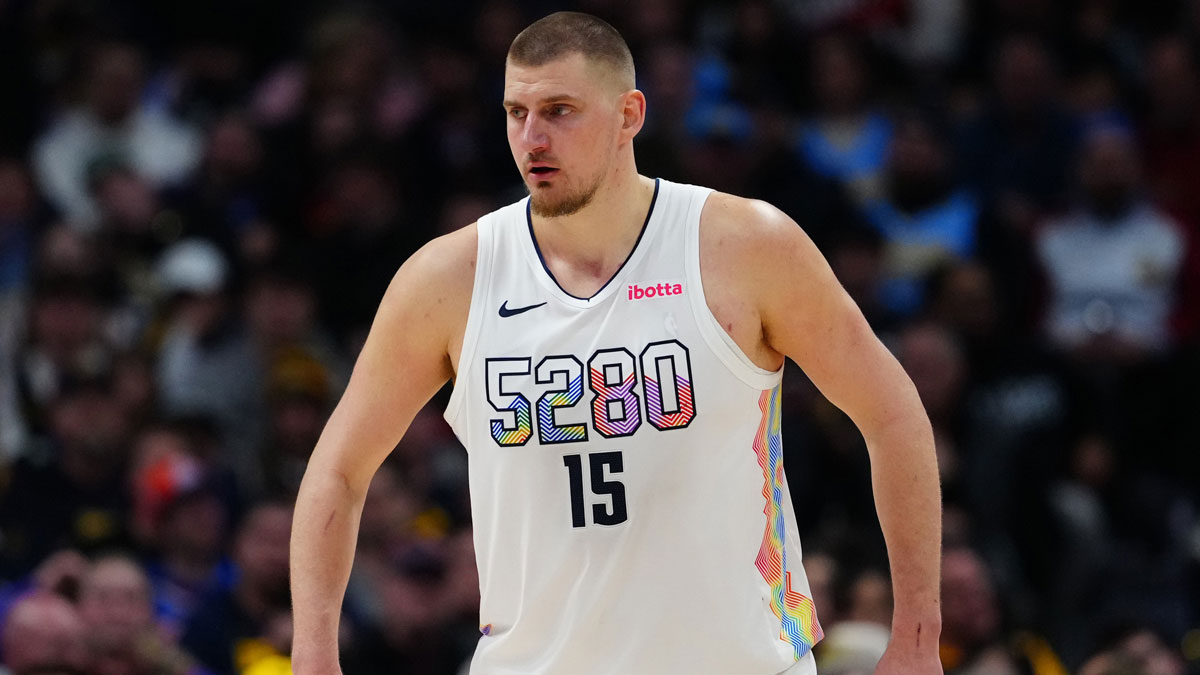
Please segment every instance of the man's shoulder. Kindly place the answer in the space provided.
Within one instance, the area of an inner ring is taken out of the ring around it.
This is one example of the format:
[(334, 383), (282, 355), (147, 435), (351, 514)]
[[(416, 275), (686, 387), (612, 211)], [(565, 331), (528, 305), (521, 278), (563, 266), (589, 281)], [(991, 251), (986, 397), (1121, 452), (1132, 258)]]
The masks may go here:
[(711, 302), (736, 304), (747, 301), (757, 306), (774, 296), (797, 274), (806, 274), (816, 266), (822, 265), (820, 252), (796, 222), (781, 210), (767, 202), (714, 191), (706, 203), (700, 219), (700, 266), (706, 294)]
[(478, 222), (474, 222), (455, 231), (436, 237), (425, 244), (407, 260), (401, 270), (407, 268), (419, 276), (435, 282), (455, 284), (463, 279), (465, 271), (474, 269), (476, 263), (478, 243)]
[(472, 224), (429, 241), (408, 258), (395, 274), (383, 299), (384, 306), (402, 307), (412, 311), (422, 307), (426, 317), (454, 317), (465, 312), (469, 304), (474, 282), (477, 257), (478, 223)]
[(1178, 221), (1169, 213), (1150, 202), (1144, 202), (1136, 207), (1130, 220), (1133, 229), (1139, 238), (1153, 239), (1181, 246), (1184, 237), (1182, 227)]
[(795, 221), (777, 207), (763, 200), (748, 198), (714, 190), (706, 202), (701, 215), (701, 235), (702, 247), (716, 246), (725, 255), (747, 255), (754, 256), (786, 244), (802, 233)]

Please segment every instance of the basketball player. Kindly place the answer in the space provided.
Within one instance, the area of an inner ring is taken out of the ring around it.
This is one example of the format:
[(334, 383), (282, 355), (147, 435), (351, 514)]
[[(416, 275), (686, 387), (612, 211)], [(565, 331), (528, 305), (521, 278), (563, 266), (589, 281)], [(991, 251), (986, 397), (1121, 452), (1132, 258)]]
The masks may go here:
[(481, 586), (481, 637), (470, 667), (473, 674), (814, 674), (811, 646), (822, 637), (803, 569), (794, 516), (781, 461), (779, 388), (785, 356), (794, 359), (830, 400), (848, 413), (865, 436), (871, 459), (875, 498), (891, 561), (895, 600), (892, 640), (877, 673), (938, 674), (940, 499), (930, 426), (911, 381), (874, 335), (811, 241), (788, 217), (767, 204), (637, 174), (632, 143), (647, 114), (627, 45), (611, 26), (585, 14), (557, 13), (532, 24), (515, 39), (507, 56), (504, 101), (510, 149), (531, 196), (426, 245), (400, 268), (386, 293), (346, 391), (313, 453), (298, 499), (291, 552), (295, 619), (294, 670), (299, 673), (336, 673), (339, 607), (351, 566), (358, 521), (369, 480), (419, 410), (450, 377), (455, 383), (445, 416), (468, 451), (475, 546)]

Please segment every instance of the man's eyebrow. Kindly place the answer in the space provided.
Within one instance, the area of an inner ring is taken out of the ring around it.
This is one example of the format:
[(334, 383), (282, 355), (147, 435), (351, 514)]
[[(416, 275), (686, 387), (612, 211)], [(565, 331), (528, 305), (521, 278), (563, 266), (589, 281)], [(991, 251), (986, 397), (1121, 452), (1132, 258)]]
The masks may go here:
[[(540, 106), (559, 102), (579, 100), (575, 95), (565, 94), (557, 94), (541, 98), (533, 105)], [(503, 100), (503, 107), (507, 108), (518, 107), (524, 107), (524, 104), (510, 99)]]

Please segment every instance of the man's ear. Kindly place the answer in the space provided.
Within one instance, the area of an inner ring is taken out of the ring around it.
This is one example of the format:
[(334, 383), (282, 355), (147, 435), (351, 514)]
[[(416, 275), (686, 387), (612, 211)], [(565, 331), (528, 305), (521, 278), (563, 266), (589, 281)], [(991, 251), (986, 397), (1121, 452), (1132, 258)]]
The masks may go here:
[(630, 140), (637, 135), (644, 124), (646, 112), (646, 98), (641, 91), (634, 89), (622, 94), (622, 114), (623, 118), (622, 135)]

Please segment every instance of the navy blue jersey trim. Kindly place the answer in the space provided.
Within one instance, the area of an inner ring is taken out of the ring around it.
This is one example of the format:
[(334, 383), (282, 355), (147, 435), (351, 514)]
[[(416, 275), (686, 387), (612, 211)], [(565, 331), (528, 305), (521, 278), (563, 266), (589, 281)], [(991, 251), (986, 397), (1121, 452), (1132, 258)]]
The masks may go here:
[(535, 250), (545, 272), (560, 290), (569, 297), (584, 301), (589, 301), (601, 293), (620, 273), (633, 256), (646, 232), (649, 223), (652, 216), (659, 192), (660, 180), (656, 178), (653, 196), (644, 222), (633, 247), (621, 265), (605, 283), (593, 295), (586, 298), (576, 296), (566, 291), (558, 281), (548, 266), (536, 238), (532, 224), (531, 209), (531, 198), (527, 203), (526, 214), (529, 233)]

